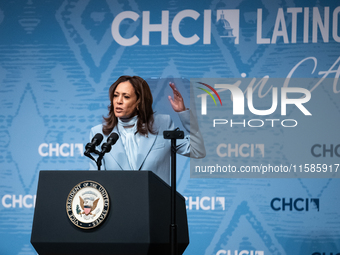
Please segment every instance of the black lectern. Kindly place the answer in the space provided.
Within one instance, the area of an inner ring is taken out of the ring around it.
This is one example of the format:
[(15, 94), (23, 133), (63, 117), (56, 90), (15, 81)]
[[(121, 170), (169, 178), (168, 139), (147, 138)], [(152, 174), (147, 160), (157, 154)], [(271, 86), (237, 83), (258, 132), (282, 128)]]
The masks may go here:
[[(31, 238), (31, 242), (39, 255), (58, 255), (62, 254), (83, 255), (91, 254), (104, 255), (121, 255), (170, 254), (170, 187), (156, 175), (149, 171), (40, 171), (38, 187)], [(106, 218), (99, 226), (89, 229), (80, 228), (71, 222), (66, 210), (67, 202), (70, 192), (77, 184), (89, 180), (99, 183), (107, 190), (110, 203)], [(185, 200), (178, 192), (176, 205), (178, 232), (177, 238), (178, 242), (178, 254), (182, 254), (189, 242)]]

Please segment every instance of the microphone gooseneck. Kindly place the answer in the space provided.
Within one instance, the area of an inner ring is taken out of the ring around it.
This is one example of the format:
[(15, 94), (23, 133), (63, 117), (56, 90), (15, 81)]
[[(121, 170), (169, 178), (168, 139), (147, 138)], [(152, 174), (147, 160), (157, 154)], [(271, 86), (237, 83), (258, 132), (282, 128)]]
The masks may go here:
[(94, 159), (91, 155), (91, 153), (98, 153), (98, 151), (96, 151), (96, 146), (97, 146), (101, 143), (103, 139), (103, 135), (99, 133), (98, 133), (92, 138), (91, 142), (86, 144), (85, 149), (84, 155), (94, 160)]
[(107, 140), (107, 142), (103, 144), (101, 148), (102, 150), (100, 154), (101, 154), (105, 155), (103, 154), (110, 152), (112, 147), (112, 145), (114, 145), (117, 141), (119, 139), (119, 135), (118, 134), (114, 132), (115, 133), (110, 134), (110, 135)]
[(119, 135), (117, 133), (113, 132), (108, 138), (106, 143), (103, 144), (101, 148), (103, 150), (99, 153), (99, 156), (97, 160), (97, 165), (99, 171), (102, 163), (101, 162), (105, 153), (107, 153), (111, 151), (112, 145), (114, 145), (117, 141), (119, 139)]

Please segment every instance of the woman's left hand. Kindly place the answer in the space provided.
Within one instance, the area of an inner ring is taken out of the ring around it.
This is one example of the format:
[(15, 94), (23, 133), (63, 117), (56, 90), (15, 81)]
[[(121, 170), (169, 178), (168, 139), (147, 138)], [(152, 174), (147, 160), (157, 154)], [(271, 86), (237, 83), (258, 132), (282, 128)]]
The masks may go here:
[(175, 112), (181, 112), (186, 110), (184, 103), (184, 101), (182, 97), (180, 92), (177, 89), (175, 85), (175, 84), (170, 82), (169, 84), (173, 91), (174, 97), (173, 95), (173, 99), (169, 94), (168, 98), (171, 104), (171, 105)]

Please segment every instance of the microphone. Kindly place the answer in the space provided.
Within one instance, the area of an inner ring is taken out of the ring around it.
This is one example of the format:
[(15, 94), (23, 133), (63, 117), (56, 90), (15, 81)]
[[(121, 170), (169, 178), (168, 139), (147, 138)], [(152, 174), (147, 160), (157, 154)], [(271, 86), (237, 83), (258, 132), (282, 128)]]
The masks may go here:
[(91, 142), (86, 144), (85, 148), (86, 150), (84, 154), (87, 155), (93, 152), (95, 152), (95, 147), (97, 146), (101, 143), (103, 139), (103, 135), (99, 133), (98, 133), (92, 138)]
[(100, 155), (104, 155), (106, 153), (110, 152), (110, 151), (112, 147), (112, 145), (114, 145), (117, 141), (119, 139), (119, 135), (117, 133), (113, 132), (108, 138), (106, 143), (103, 144), (101, 148), (103, 150), (100, 153)]

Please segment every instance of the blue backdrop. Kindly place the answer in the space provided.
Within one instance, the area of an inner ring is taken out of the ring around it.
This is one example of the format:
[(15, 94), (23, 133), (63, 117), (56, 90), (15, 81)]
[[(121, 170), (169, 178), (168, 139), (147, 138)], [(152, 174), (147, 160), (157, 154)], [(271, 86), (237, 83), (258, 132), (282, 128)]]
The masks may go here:
[[(207, 0), (203, 1), (105, 0), (24, 0), (0, 1), (0, 213), (0, 254), (37, 254), (30, 243), (30, 238), (39, 170), (75, 170), (88, 169), (88, 159), (83, 156), (84, 146), (88, 141), (90, 127), (102, 123), (102, 116), (107, 114), (109, 86), (121, 75), (139, 75), (149, 82), (154, 96), (154, 109), (159, 113), (170, 113), (178, 124), (178, 119), (171, 109), (166, 96), (172, 93), (167, 83), (174, 80), (186, 101), (186, 105), (190, 106), (190, 79), (211, 78), (306, 78), (331, 79), (329, 83), (312, 84), (302, 82), (299, 87), (311, 90), (312, 97), (306, 107), (312, 114), (311, 119), (301, 115), (301, 111), (289, 111), (289, 119), (295, 118), (302, 125), (283, 131), (283, 127), (245, 132), (240, 128), (223, 128), (223, 137), (220, 164), (239, 163), (250, 166), (256, 164), (305, 164), (322, 163), (335, 166), (340, 163), (340, 144), (337, 133), (340, 122), (340, 110), (338, 78), (340, 74), (340, 3), (334, 0), (315, 1), (305, 0)], [(226, 255), (280, 255), (330, 255), (340, 254), (340, 226), (339, 179), (331, 178), (196, 178), (190, 178), (190, 160), (181, 157), (178, 161), (178, 190), (186, 197), (190, 242), (185, 254)], [(208, 151), (207, 162), (211, 151), (216, 150), (217, 143), (205, 136)], [(198, 107), (196, 112), (203, 124), (205, 120)], [(213, 101), (209, 99), (208, 108), (211, 114)], [(230, 120), (233, 113), (229, 112), (224, 118)], [(247, 113), (247, 119), (259, 119)], [(208, 130), (202, 125), (203, 132)]]

